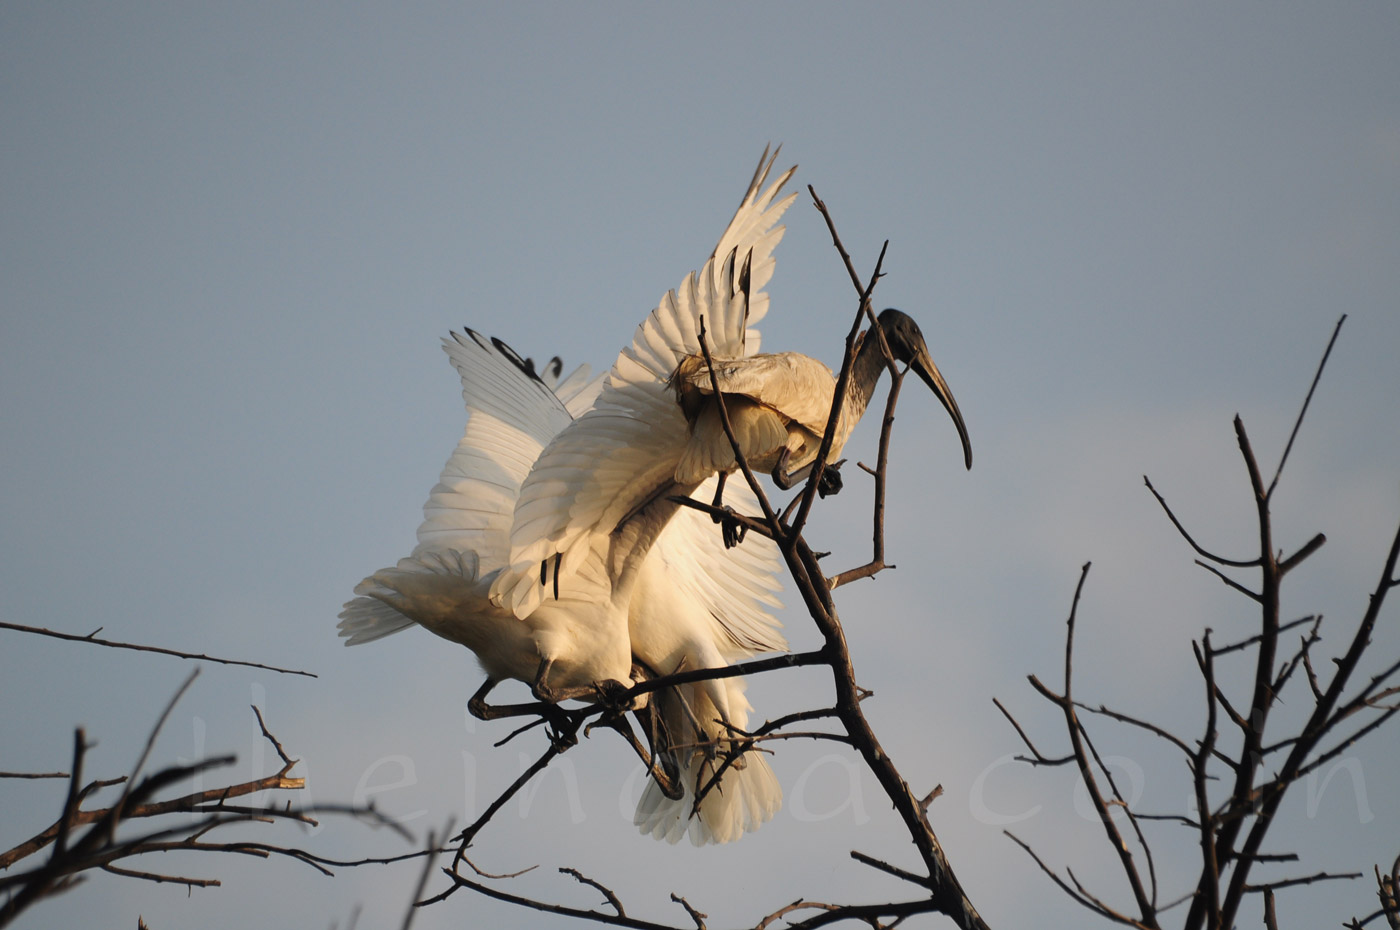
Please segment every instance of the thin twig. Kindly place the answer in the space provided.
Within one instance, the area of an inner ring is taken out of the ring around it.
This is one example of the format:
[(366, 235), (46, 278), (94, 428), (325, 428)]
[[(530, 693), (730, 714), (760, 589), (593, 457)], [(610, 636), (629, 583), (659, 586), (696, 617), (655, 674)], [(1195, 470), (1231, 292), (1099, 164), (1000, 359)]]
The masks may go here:
[(433, 868), (433, 857), (438, 852), (437, 839), (439, 835), (446, 837), (452, 833), (452, 825), (450, 819), (443, 827), (441, 834), (429, 830), (425, 842), (425, 847), (422, 851), (424, 858), (424, 863), (413, 893), (409, 899), (410, 903), (406, 910), (399, 930), (410, 930), (413, 921), (418, 909), (415, 905), (421, 898)]
[(695, 923), (697, 930), (707, 930), (705, 922), (704, 922), (708, 915), (700, 912), (690, 905), (686, 899), (674, 893), (670, 895), (672, 901), (681, 905)]
[(1338, 320), (1318, 366), (1281, 457), (1274, 476), (1270, 483), (1265, 496), (1271, 497), (1293, 445), (1331, 352), (1347, 317), (1344, 313)]
[(1072, 692), (1073, 645), (1077, 610), (1091, 564), (1087, 561), (1083, 566), (1074, 594), (1067, 625), (1064, 665), (1064, 689), (1062, 707), (1073, 752), (1082, 780), (1107, 836), (1119, 858), (1122, 870), (1129, 883), (1141, 913), (1141, 925), (1153, 926), (1156, 922), (1152, 900), (1143, 884), (1132, 854), (1117, 827), (1102, 795), (1090, 764), (1091, 751), (1086, 751), (1087, 740), (1076, 715)]
[(1186, 530), (1166, 502), (1164, 498), (1155, 488), (1148, 477), (1144, 474), (1143, 479), (1146, 486), (1153, 495), (1179, 533), (1197, 554), (1206, 559), (1224, 565), (1234, 567), (1252, 567), (1258, 564), (1258, 560), (1231, 560), (1214, 554), (1200, 546)]
[(885, 873), (922, 887), (927, 887), (929, 881), (927, 877), (917, 875), (860, 852), (853, 850), (850, 854), (853, 859)]
[(195, 654), (161, 647), (149, 646), (95, 638), (95, 633), (83, 636), (0, 621), (0, 628), (56, 638), (68, 641), (87, 643), (108, 647), (163, 654), (181, 658), (213, 662), (221, 664), (256, 668), (282, 674), (288, 674), (316, 678), (316, 674), (305, 671), (289, 669), (248, 661), (226, 659), (202, 654)]
[(1075, 757), (1071, 754), (1063, 757), (1051, 758), (1044, 755), (1038, 750), (1020, 725), (998, 699), (993, 698), (993, 702), (1011, 724), (1034, 757), (1016, 756), (1018, 760), (1034, 765), (1058, 766), (1073, 761)]
[(605, 899), (615, 910), (618, 916), (626, 916), (624, 908), (614, 892), (595, 880), (587, 877), (577, 870), (569, 867), (561, 867), (558, 872), (572, 876), (580, 883), (594, 888), (604, 895)]

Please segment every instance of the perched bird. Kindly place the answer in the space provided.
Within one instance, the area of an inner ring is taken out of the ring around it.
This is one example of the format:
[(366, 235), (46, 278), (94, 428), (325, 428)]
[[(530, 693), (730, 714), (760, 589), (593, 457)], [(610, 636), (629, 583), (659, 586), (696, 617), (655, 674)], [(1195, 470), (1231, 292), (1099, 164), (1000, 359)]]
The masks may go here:
[[(486, 694), (499, 682), (511, 678), (533, 685), (540, 697), (591, 687), (596, 681), (629, 681), (632, 666), (629, 636), (602, 607), (612, 596), (601, 553), (592, 553), (578, 583), (537, 617), (522, 620), (490, 603), (489, 584), (505, 566), (511, 517), (519, 487), (543, 444), (591, 403), (599, 385), (589, 383), (587, 369), (580, 369), (550, 389), (560, 370), (552, 361), (542, 376), (504, 344), (469, 330), (443, 340), (443, 347), (460, 375), (469, 417), (465, 431), (426, 503), (417, 545), (410, 556), (366, 578), (354, 590), (359, 597), (345, 605), (338, 628), (349, 646), (371, 641), (416, 624), (474, 651), (488, 677), (473, 699), (473, 711), (482, 711)], [(560, 627), (575, 631), (571, 642), (549, 634)]]
[(606, 377), (594, 405), (549, 442), (522, 485), (510, 531), (509, 569), (498, 576), (491, 588), (491, 599), (523, 618), (576, 575), (598, 537), (622, 531), (639, 535), (638, 544), (645, 544), (646, 527), (664, 526), (676, 508), (667, 498), (692, 494), (700, 481), (677, 483), (675, 471), (689, 436), (689, 427), (668, 383), (680, 361), (700, 351), (699, 333), (703, 319), (710, 351), (730, 359), (757, 353), (761, 335), (751, 327), (767, 313), (769, 297), (762, 289), (771, 278), (774, 266), (773, 251), (786, 229), (776, 223), (797, 195), (777, 196), (796, 168), (789, 169), (764, 189), (776, 155), (765, 151), (738, 211), (702, 271), (688, 275), (637, 328), (632, 343), (622, 351)]
[[(491, 584), (492, 601), (524, 618), (579, 583), (600, 538), (612, 541), (612, 573), (646, 555), (649, 544), (677, 515), (676, 498), (694, 495), (702, 481), (733, 467), (732, 455), (726, 463), (702, 441), (701, 462), (690, 450), (706, 404), (702, 392), (685, 381), (684, 367), (702, 352), (701, 332), (712, 357), (725, 360), (737, 373), (753, 362), (760, 344), (752, 325), (767, 311), (768, 298), (763, 289), (773, 273), (772, 252), (783, 230), (774, 223), (793, 198), (775, 199), (792, 170), (763, 190), (772, 162), (766, 153), (731, 228), (753, 230), (745, 236), (725, 236), (700, 273), (687, 276), (646, 318), (610, 370), (594, 406), (555, 436), (541, 453), (521, 487), (511, 528), (509, 566)], [(804, 358), (825, 377), (810, 379), (817, 397), (804, 408), (798, 391), (787, 391), (796, 408), (770, 416), (761, 401), (735, 396), (737, 405), (749, 404), (758, 446), (788, 487), (796, 471), (813, 464), (817, 446), (802, 435), (821, 436), (830, 409), (835, 379), (821, 364)], [(913, 364), (954, 417), (969, 465), (972, 454), (961, 415), (912, 320), (895, 311), (881, 316), (880, 327), (901, 359)], [(876, 338), (867, 337), (837, 430), (843, 443), (868, 403), (882, 365)], [(736, 719), (721, 690), (706, 687), (721, 724)], [(707, 727), (703, 717), (695, 723), (706, 740), (722, 741), (726, 730)], [(643, 657), (649, 646), (634, 629), (633, 653)], [(802, 356), (778, 356), (797, 368)], [(663, 675), (679, 669), (663, 665), (652, 667)], [(770, 395), (768, 409), (778, 409), (780, 401)]]
[[(725, 395), (739, 409), (738, 438), (785, 488), (812, 465), (831, 407), (835, 380), (823, 364), (799, 354), (761, 355), (753, 323), (767, 311), (768, 297), (762, 290), (773, 274), (773, 250), (783, 229), (772, 225), (794, 195), (774, 201), (793, 168), (758, 195), (771, 163), (766, 152), (734, 223), (755, 230), (748, 239), (725, 237), (700, 274), (691, 274), (645, 319), (608, 374), (594, 407), (558, 434), (544, 449), (521, 489), (510, 537), (510, 567), (492, 583), (491, 599), (524, 617), (556, 591), (562, 591), (581, 569), (598, 535), (645, 534), (669, 519), (672, 497), (693, 495), (702, 479), (735, 468), (733, 454), (704, 386), (708, 379), (699, 338), (702, 328)], [(952, 415), (970, 468), (971, 449), (963, 419), (912, 318), (890, 309), (879, 316), (880, 328), (896, 357), (913, 365)], [(837, 452), (867, 407), (884, 363), (878, 340), (866, 331), (837, 426)]]
[[(719, 357), (712, 350), (713, 376), (702, 354), (693, 354), (681, 359), (669, 380), (689, 428), (689, 437), (675, 470), (675, 482), (684, 485), (737, 468), (733, 444), (725, 433), (715, 397), (715, 384), (722, 395), (736, 441), (753, 470), (769, 472), (779, 488), (788, 489), (810, 474), (830, 413), (837, 379), (823, 363), (799, 353), (760, 354), (731, 358)], [(972, 465), (972, 452), (964, 422), (950, 389), (930, 355), (918, 325), (907, 315), (891, 307), (880, 314), (877, 321), (894, 358), (909, 365), (924, 381), (948, 411), (960, 436), (967, 469)], [(837, 457), (869, 403), (886, 362), (878, 340), (868, 331), (863, 333), (837, 420), (829, 457)]]
[[(648, 675), (721, 666), (761, 652), (787, 649), (767, 606), (775, 606), (777, 555), (768, 541), (726, 554), (707, 517), (658, 498), (571, 548), (567, 569), (547, 559), (524, 563), (507, 544), (530, 514), (522, 492), (528, 485), (536, 510), (559, 462), (540, 452), (556, 435), (571, 431), (576, 414), (596, 425), (619, 412), (615, 406), (585, 410), (593, 397), (576, 374), (558, 385), (559, 394), (518, 355), (469, 331), (444, 343), (461, 376), (470, 417), (466, 432), (426, 505), (418, 546), (409, 558), (364, 580), (342, 614), (341, 631), (350, 644), (369, 641), (415, 623), (474, 649), (488, 677), (471, 702), (478, 713), (495, 682), (509, 678), (526, 681), (543, 700), (585, 696), (606, 680), (626, 681), (636, 664)], [(781, 789), (766, 761), (757, 753), (743, 755), (695, 810), (694, 799), (718, 767), (719, 751), (729, 744), (730, 726), (743, 729), (750, 709), (739, 677), (665, 688), (654, 695), (659, 757), (673, 778), (652, 780), (639, 803), (636, 821), (644, 832), (674, 842), (687, 833), (694, 843), (729, 841), (769, 820), (781, 802)], [(773, 225), (792, 197), (774, 207), (774, 196), (791, 171), (765, 192), (759, 191), (773, 162), (766, 155), (720, 245), (729, 258), (689, 277), (682, 301), (740, 326), (740, 341), (758, 336), (742, 332), (759, 301), (734, 287), (733, 257), (742, 248), (747, 257), (770, 255), (783, 230)], [(507, 602), (496, 592), (516, 588), (536, 594), (529, 605)]]
[[(341, 614), (340, 632), (350, 646), (370, 642), (415, 625), (472, 649), (488, 677), (471, 701), (474, 714), (492, 716), (484, 697), (506, 678), (537, 685), (545, 662), (553, 618), (596, 617), (602, 608), (612, 609), (613, 585), (597, 552), (568, 591), (523, 621), (489, 602), (489, 585), (502, 569), (514, 500), (520, 483), (545, 441), (589, 404), (599, 384), (582, 368), (556, 386), (557, 360), (540, 373), (503, 343), (468, 330), (442, 342), (461, 378), (470, 420), (429, 499), (414, 554), (360, 582)], [(631, 638), (639, 637), (645, 654), (658, 668), (721, 666), (760, 653), (788, 648), (769, 609), (777, 606), (776, 552), (763, 543), (727, 553), (718, 545), (708, 519), (691, 510), (670, 523), (639, 570), (623, 630), (627, 640), (626, 666), (611, 656), (617, 637), (584, 635), (552, 655), (552, 687), (589, 689), (598, 675), (626, 676), (632, 669)], [(691, 817), (696, 787), (714, 770), (714, 752), (689, 719), (717, 719), (706, 689), (692, 685), (658, 691), (653, 710), (666, 735), (659, 749), (676, 785), (668, 793), (656, 781), (649, 782), (636, 816), (648, 833), (674, 841), (688, 832), (696, 843), (729, 841), (771, 819), (782, 793), (766, 762), (730, 771)], [(746, 727), (749, 707), (742, 678), (722, 682), (729, 720)]]
[[(696, 482), (682, 487), (673, 481), (675, 455), (686, 437), (686, 424), (666, 383), (680, 357), (699, 349), (698, 324), (704, 317), (713, 343), (731, 356), (758, 349), (759, 333), (749, 327), (767, 312), (768, 295), (761, 289), (772, 276), (772, 252), (785, 230), (776, 223), (796, 195), (778, 196), (795, 168), (767, 184), (774, 160), (766, 150), (737, 212), (705, 266), (664, 297), (614, 364), (593, 407), (558, 433), (543, 450), (521, 486), (511, 526), (509, 565), (491, 582), (491, 600), (522, 618), (535, 616), (543, 604), (565, 597), (575, 585), (589, 583), (583, 576), (600, 546), (609, 550), (607, 569), (619, 590), (632, 586), (632, 648), (637, 660), (659, 675), (726, 664), (740, 657), (716, 637), (689, 635), (677, 649), (677, 620), (639, 625), (637, 600), (661, 604), (676, 600), (663, 589), (649, 597), (638, 574), (657, 561), (657, 544), (677, 521), (699, 522), (713, 547), (723, 543), (708, 519), (679, 506), (672, 497), (711, 492)], [(662, 798), (659, 786), (650, 785), (639, 806), (638, 825), (646, 832), (673, 839), (688, 831), (695, 842), (720, 832), (706, 816), (717, 795), (730, 795), (731, 829), (754, 829), (776, 811), (782, 794), (764, 758), (752, 752), (737, 762), (690, 820), (684, 799)], [(669, 725), (669, 741), (685, 792), (698, 794), (717, 764), (718, 752), (732, 745), (730, 727), (743, 728), (748, 708), (732, 678), (685, 685), (674, 713), (658, 713)], [(757, 639), (744, 649), (750, 654), (770, 648)], [(689, 628), (704, 632), (698, 615)]]

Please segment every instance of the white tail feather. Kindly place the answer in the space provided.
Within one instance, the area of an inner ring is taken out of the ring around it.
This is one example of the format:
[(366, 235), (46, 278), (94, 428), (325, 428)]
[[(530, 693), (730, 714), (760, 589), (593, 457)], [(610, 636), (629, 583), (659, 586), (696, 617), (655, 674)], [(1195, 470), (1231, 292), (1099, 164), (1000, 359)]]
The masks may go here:
[[(699, 686), (684, 686), (659, 692), (655, 699), (676, 749), (657, 748), (658, 754), (666, 753), (675, 761), (683, 791), (679, 800), (666, 797), (654, 780), (649, 778), (633, 819), (642, 833), (673, 844), (686, 835), (694, 846), (729, 843), (769, 822), (782, 804), (782, 788), (766, 759), (758, 750), (745, 753), (737, 763), (725, 770), (718, 783), (708, 791), (696, 812), (695, 799), (722, 764), (723, 754), (709, 755), (701, 744), (724, 745), (728, 732), (718, 721), (712, 704)], [(742, 679), (727, 679), (732, 722), (739, 727), (747, 725), (747, 706)], [(700, 722), (699, 734), (693, 725)]]

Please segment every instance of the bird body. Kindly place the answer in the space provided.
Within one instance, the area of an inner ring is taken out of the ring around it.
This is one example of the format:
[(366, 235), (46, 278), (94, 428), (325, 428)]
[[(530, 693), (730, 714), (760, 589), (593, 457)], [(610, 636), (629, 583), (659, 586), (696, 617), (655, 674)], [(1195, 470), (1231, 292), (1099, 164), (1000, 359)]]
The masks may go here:
[[(769, 821), (781, 805), (782, 787), (761, 753), (745, 753), (696, 809), (694, 799), (717, 771), (724, 758), (715, 751), (726, 747), (732, 734), (726, 725), (746, 730), (751, 706), (745, 695), (745, 679), (734, 677), (659, 691), (655, 707), (663, 725), (681, 796), (668, 798), (656, 781), (649, 780), (637, 806), (634, 823), (643, 833), (674, 843), (688, 835), (694, 845), (729, 842)], [(667, 605), (664, 622), (644, 611), (633, 611), (633, 652), (660, 674), (728, 665), (762, 652), (786, 650), (786, 644), (773, 630), (755, 627), (743, 632), (733, 623), (718, 629), (711, 606), (689, 595), (698, 579), (710, 575), (687, 558), (677, 558), (699, 550), (675, 545), (655, 548), (646, 562), (663, 570), (644, 572), (633, 595), (633, 605)], [(696, 511), (688, 510), (672, 522), (683, 534), (698, 533), (709, 541), (704, 553), (723, 557), (712, 523)], [(752, 558), (752, 551), (747, 543), (727, 555)], [(731, 610), (726, 616), (745, 616)], [(723, 703), (714, 703), (717, 692)]]
[[(667, 293), (637, 329), (631, 345), (623, 349), (606, 377), (593, 407), (552, 438), (540, 454), (521, 487), (510, 530), (509, 567), (491, 586), (491, 599), (521, 617), (528, 616), (557, 584), (563, 589), (587, 556), (592, 535), (612, 535), (622, 524), (639, 518), (667, 520), (675, 510), (648, 510), (656, 500), (693, 494), (700, 482), (677, 482), (675, 471), (690, 430), (668, 383), (680, 360), (699, 352), (702, 319), (710, 351), (732, 358), (756, 353), (761, 337), (751, 326), (767, 312), (768, 296), (761, 288), (771, 277), (774, 264), (772, 253), (785, 228), (775, 224), (796, 196), (776, 197), (795, 169), (790, 169), (764, 189), (773, 162), (766, 151), (742, 202), (718, 246), (700, 272), (687, 275), (678, 288)], [(551, 579), (547, 586), (539, 583), (541, 565)]]
[[(793, 197), (772, 203), (791, 171), (763, 191), (772, 160), (765, 153), (743, 202), (704, 270), (667, 296), (596, 391), (587, 390), (577, 375), (559, 384), (559, 394), (514, 353), (469, 331), (444, 343), (461, 376), (469, 415), (467, 430), (427, 502), (418, 546), (410, 557), (365, 579), (340, 617), (347, 645), (370, 641), (416, 623), (475, 651), (491, 683), (510, 678), (563, 690), (611, 679), (625, 681), (635, 662), (654, 675), (716, 666), (787, 647), (768, 608), (776, 605), (778, 557), (770, 541), (759, 539), (727, 552), (707, 516), (679, 506), (660, 490), (704, 491), (700, 483), (676, 489), (673, 459), (652, 462), (646, 436), (678, 448), (687, 428), (664, 384), (678, 357), (671, 343), (677, 321), (690, 328), (679, 344), (696, 350), (694, 323), (701, 312), (724, 337), (719, 344), (732, 354), (758, 345), (758, 333), (747, 327), (766, 310), (767, 296), (758, 289), (772, 274), (771, 250), (783, 233), (774, 224)], [(681, 790), (669, 796), (653, 780), (644, 793), (635, 820), (644, 832), (673, 842), (688, 834), (693, 843), (727, 842), (771, 819), (781, 803), (782, 790), (767, 763), (754, 753), (741, 758), (696, 808), (695, 799), (732, 734), (725, 724), (744, 727), (750, 708), (742, 679), (726, 678), (663, 689), (652, 695), (663, 738), (658, 750), (678, 774)], [(735, 256), (743, 254), (746, 290), (736, 287)], [(657, 424), (644, 421), (647, 411), (663, 414)]]
[[(776, 223), (796, 195), (777, 196), (795, 168), (765, 187), (774, 160), (765, 152), (737, 212), (706, 265), (665, 295), (615, 361), (592, 408), (561, 430), (543, 449), (521, 486), (510, 529), (509, 566), (491, 582), (491, 601), (524, 619), (533, 615), (545, 601), (574, 587), (598, 539), (608, 539), (612, 577), (633, 585), (629, 619), (634, 657), (658, 674), (717, 666), (785, 646), (772, 628), (755, 623), (740, 631), (732, 605), (713, 604), (690, 610), (676, 580), (699, 552), (711, 553), (723, 565), (731, 560), (708, 517), (675, 504), (670, 498), (708, 491), (699, 482), (676, 483), (674, 471), (689, 429), (666, 383), (680, 359), (699, 350), (702, 319), (709, 345), (731, 357), (758, 351), (760, 336), (751, 326), (767, 312), (768, 296), (762, 289), (774, 271), (772, 253), (785, 230)], [(653, 781), (638, 806), (637, 825), (645, 832), (674, 842), (686, 834), (696, 843), (730, 840), (770, 819), (781, 803), (781, 788), (765, 761), (749, 753), (726, 771), (721, 784), (695, 809), (694, 802), (732, 734), (727, 726), (745, 726), (749, 707), (741, 680), (729, 677), (665, 690), (655, 696), (672, 762), (680, 773), (681, 797), (667, 797)], [(743, 590), (742, 583), (692, 583), (688, 590), (726, 599)], [(697, 539), (668, 553), (662, 543), (679, 532)], [(658, 605), (668, 605), (664, 615), (651, 614)], [(774, 552), (766, 540), (759, 551)]]
[(589, 383), (587, 369), (580, 369), (554, 389), (507, 346), (469, 330), (442, 342), (461, 379), (469, 416), (467, 427), (424, 507), (425, 517), (413, 555), (362, 580), (343, 612), (339, 630), (349, 645), (367, 642), (416, 624), (473, 650), (491, 682), (513, 679), (536, 685), (547, 668), (545, 689), (576, 690), (607, 680), (628, 681), (631, 670), (630, 639), (625, 621), (618, 622), (615, 600), (624, 597), (607, 574), (606, 551), (599, 545), (587, 554), (576, 585), (565, 596), (523, 621), (489, 601), (489, 587), (505, 566), (511, 516), (519, 488), (542, 445), (574, 417), (569, 408), (581, 413), (596, 395), (598, 385)]
[[(670, 379), (677, 403), (689, 425), (689, 435), (674, 475), (677, 483), (697, 482), (710, 475), (727, 473), (738, 467), (733, 444), (724, 430), (715, 393), (722, 394), (737, 444), (752, 469), (768, 472), (785, 489), (806, 476), (814, 462), (831, 412), (836, 379), (829, 368), (814, 358), (797, 353), (758, 354), (736, 358), (714, 357), (710, 366), (699, 353), (681, 359)], [(898, 310), (888, 309), (877, 320), (895, 358), (910, 364), (928, 384), (951, 414), (963, 444), (967, 467), (971, 468), (971, 450), (962, 416), (914, 321)], [(863, 332), (836, 422), (829, 458), (836, 458), (867, 408), (886, 362), (878, 340)]]
[[(340, 632), (350, 646), (370, 642), (415, 625), (473, 650), (490, 683), (513, 679), (532, 684), (548, 659), (551, 688), (584, 688), (608, 679), (626, 681), (636, 661), (655, 674), (722, 665), (756, 654), (788, 648), (769, 609), (777, 606), (777, 554), (764, 540), (726, 553), (706, 517), (688, 509), (666, 523), (628, 576), (615, 580), (614, 550), (607, 537), (595, 538), (580, 570), (557, 599), (551, 597), (523, 620), (491, 601), (488, 591), (505, 564), (509, 522), (519, 488), (544, 442), (591, 402), (593, 394), (580, 372), (553, 391), (508, 348), (470, 331), (443, 343), (460, 374), (470, 416), (464, 435), (428, 500), (415, 553), (361, 581), (341, 615)], [(722, 717), (744, 727), (749, 709), (741, 679), (731, 679), (662, 690), (654, 695), (657, 713), (665, 723), (667, 742), (663, 748), (683, 782), (680, 798), (668, 798), (653, 781), (644, 793), (635, 820), (652, 825), (645, 832), (673, 842), (688, 834), (693, 843), (728, 842), (768, 821), (781, 803), (782, 790), (767, 763), (727, 771), (722, 786), (692, 812), (696, 780), (713, 755), (712, 746), (729, 735), (718, 722)]]
[(347, 604), (340, 627), (352, 646), (415, 625), (473, 650), (490, 681), (518, 680), (533, 685), (541, 681), (541, 668), (547, 668), (544, 689), (565, 692), (582, 690), (602, 681), (628, 682), (632, 668), (630, 637), (626, 625), (615, 622), (614, 594), (599, 553), (585, 564), (578, 583), (565, 596), (548, 602), (524, 621), (491, 603), (488, 593), (494, 574), (480, 576), (475, 552), (440, 550), (411, 556), (366, 578), (354, 590), (361, 597)]
[[(822, 362), (794, 352), (714, 360), (715, 376), (737, 441), (752, 469), (770, 473), (785, 455), (792, 468), (814, 460), (831, 404), (836, 379)], [(678, 482), (697, 482), (712, 474), (732, 472), (737, 466), (733, 446), (723, 428), (708, 367), (702, 355), (692, 355), (682, 360), (671, 379), (679, 405), (691, 427), (688, 442), (674, 473)], [(858, 416), (843, 418), (844, 432), (848, 434)], [(839, 443), (846, 438), (838, 425)]]

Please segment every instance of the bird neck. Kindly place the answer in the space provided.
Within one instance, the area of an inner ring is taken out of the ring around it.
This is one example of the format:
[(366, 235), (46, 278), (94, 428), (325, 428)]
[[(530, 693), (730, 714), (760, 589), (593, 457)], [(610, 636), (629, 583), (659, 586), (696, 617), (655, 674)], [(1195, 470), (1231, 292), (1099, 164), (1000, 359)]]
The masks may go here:
[(878, 337), (874, 337), (868, 329), (862, 336), (860, 345), (854, 360), (839, 419), (841, 436), (847, 435), (864, 414), (873, 395), (875, 387), (885, 367), (885, 360), (880, 348)]

